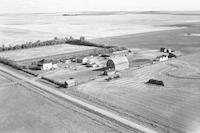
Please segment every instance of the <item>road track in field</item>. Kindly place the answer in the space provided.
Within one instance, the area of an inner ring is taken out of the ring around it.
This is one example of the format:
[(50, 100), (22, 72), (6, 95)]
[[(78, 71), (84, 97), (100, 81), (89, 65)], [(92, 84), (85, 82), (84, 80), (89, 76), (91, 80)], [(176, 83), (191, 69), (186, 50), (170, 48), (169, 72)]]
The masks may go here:
[(138, 124), (124, 118), (116, 114), (109, 111), (107, 111), (104, 109), (102, 109), (93, 105), (92, 105), (80, 100), (66, 94), (64, 94), (64, 93), (47, 86), (36, 81), (32, 80), (28, 78), (23, 75), (8, 69), (8, 68), (1, 66), (0, 67), (0, 71), (7, 73), (14, 76), (15, 77), (22, 80), (23, 81), (28, 83), (40, 89), (45, 92), (52, 94), (60, 98), (64, 99), (85, 110), (90, 112), (107, 119), (113, 121), (121, 126), (126, 127), (126, 128), (136, 132), (151, 133), (159, 133), (156, 131)]

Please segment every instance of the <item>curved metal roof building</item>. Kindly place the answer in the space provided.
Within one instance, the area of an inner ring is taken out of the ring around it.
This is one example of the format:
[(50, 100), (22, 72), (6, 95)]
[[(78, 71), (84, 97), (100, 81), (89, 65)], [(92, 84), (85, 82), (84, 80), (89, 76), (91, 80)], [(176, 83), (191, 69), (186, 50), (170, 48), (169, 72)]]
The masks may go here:
[(118, 57), (113, 57), (108, 60), (106, 64), (107, 68), (113, 69), (117, 71), (119, 71), (129, 68), (129, 62), (126, 56), (116, 56)]

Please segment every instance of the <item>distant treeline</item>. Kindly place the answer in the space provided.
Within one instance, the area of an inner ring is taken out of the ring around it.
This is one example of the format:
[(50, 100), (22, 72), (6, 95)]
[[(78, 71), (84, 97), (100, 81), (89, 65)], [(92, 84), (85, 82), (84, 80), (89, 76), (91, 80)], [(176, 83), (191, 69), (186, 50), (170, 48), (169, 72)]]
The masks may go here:
[(3, 44), (0, 48), (0, 52), (14, 50), (26, 49), (30, 48), (34, 48), (38, 47), (47, 46), (63, 44), (67, 43), (70, 44), (74, 45), (89, 46), (101, 48), (111, 48), (115, 49), (114, 51), (124, 50), (127, 48), (123, 47), (111, 46), (107, 46), (102, 44), (98, 44), (87, 41), (84, 39), (73, 39), (71, 36), (68, 40), (68, 38), (64, 38), (60, 39), (56, 37), (52, 40), (42, 41), (42, 42), (39, 40), (35, 42), (27, 42), (23, 44), (19, 45), (12, 46), (10, 45), (11, 46), (6, 46)]
[(5, 51), (16, 50), (23, 49), (32, 48), (45, 46), (56, 45), (61, 44), (66, 42), (66, 40), (64, 39), (59, 39), (55, 37), (54, 40), (52, 40), (42, 41), (42, 42), (39, 40), (35, 42), (27, 42), (23, 44), (19, 45), (12, 46), (10, 45), (11, 46), (6, 46), (3, 44), (0, 48), (0, 52)]
[(66, 43), (74, 45), (88, 46), (101, 48), (112, 49), (115, 51), (126, 50), (128, 49), (125, 47), (112, 46), (108, 45), (100, 44), (93, 43), (85, 40), (75, 39), (70, 40), (72, 39), (68, 40), (67, 39)]

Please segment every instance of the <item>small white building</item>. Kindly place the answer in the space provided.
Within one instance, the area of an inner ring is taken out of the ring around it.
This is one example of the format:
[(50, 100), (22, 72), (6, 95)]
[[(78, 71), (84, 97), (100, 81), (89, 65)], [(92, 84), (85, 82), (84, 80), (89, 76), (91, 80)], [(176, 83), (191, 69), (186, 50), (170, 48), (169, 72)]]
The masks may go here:
[(77, 81), (74, 79), (68, 79), (68, 80), (64, 82), (66, 88), (76, 86), (78, 85)]
[(89, 57), (84, 57), (82, 60), (82, 64), (85, 64), (83, 65), (87, 64), (87, 63), (89, 59)]
[(95, 57), (93, 56), (86, 56), (88, 57), (84, 57), (82, 60), (82, 64), (84, 64), (84, 65), (90, 62), (91, 62), (91, 60)]
[(52, 69), (57, 69), (58, 67), (59, 66), (55, 63), (56, 64), (52, 64)]
[(70, 59), (66, 59), (65, 62), (66, 64), (71, 62), (71, 60)]

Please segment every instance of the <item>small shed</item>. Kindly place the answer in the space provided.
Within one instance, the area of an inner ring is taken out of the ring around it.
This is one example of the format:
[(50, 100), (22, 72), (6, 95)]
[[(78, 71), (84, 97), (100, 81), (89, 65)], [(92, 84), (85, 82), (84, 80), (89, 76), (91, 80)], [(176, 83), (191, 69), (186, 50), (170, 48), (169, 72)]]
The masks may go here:
[(73, 86), (77, 86), (77, 81), (75, 79), (71, 78), (72, 79), (68, 79), (68, 80), (64, 82), (66, 88), (73, 87)]
[(160, 48), (160, 52), (164, 52), (166, 48)]
[(76, 60), (77, 63), (82, 63), (83, 62), (83, 58), (81, 57), (77, 57)]
[(66, 64), (71, 62), (71, 60), (70, 59), (66, 59), (64, 62), (65, 64), (66, 62)]
[(78, 57), (74, 56), (69, 58), (71, 62), (76, 62), (77, 58)]
[(129, 62), (126, 56), (116, 56), (118, 57), (113, 57), (108, 60), (106, 64), (107, 68), (109, 69), (113, 69), (117, 71), (119, 71), (129, 68)]
[(107, 53), (103, 54), (100, 56), (106, 58), (110, 57), (110, 54), (105, 54)]
[(111, 69), (106, 69), (108, 70), (104, 70), (103, 75), (109, 76), (110, 77), (114, 77), (115, 75), (119, 75), (119, 72)]
[(80, 39), (80, 41), (85, 41), (85, 37), (83, 36), (81, 36)]
[(85, 64), (83, 65), (87, 64), (87, 63), (89, 59), (89, 57), (84, 57), (82, 60), (82, 64)]

